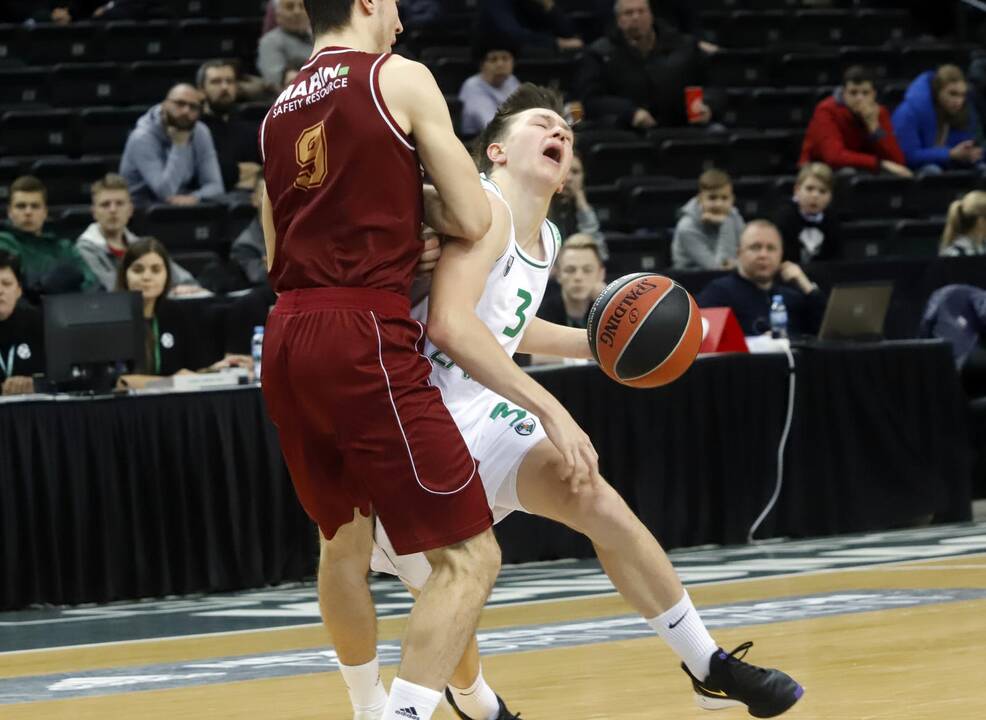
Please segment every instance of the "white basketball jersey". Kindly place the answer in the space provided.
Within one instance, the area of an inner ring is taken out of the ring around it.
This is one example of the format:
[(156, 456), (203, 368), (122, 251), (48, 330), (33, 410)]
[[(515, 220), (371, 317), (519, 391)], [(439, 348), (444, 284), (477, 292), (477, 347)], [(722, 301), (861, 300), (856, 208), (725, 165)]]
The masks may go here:
[[(559, 230), (549, 221), (545, 220), (541, 227), (540, 238), (545, 260), (538, 260), (525, 253), (517, 243), (511, 214), (510, 234), (504, 252), (496, 261), (487, 278), (484, 291), (476, 307), (476, 314), (495, 336), (506, 354), (512, 356), (517, 350), (526, 329), (542, 302), (550, 271), (556, 259), (561, 240)], [(431, 383), (442, 390), (445, 403), (451, 408), (472, 402), (488, 390), (474, 381), (443, 352), (427, 338), (425, 353), (432, 363)], [(505, 202), (501, 191), (494, 182), (481, 175), (482, 186)], [(427, 299), (415, 306), (412, 315), (423, 323), (427, 316)]]

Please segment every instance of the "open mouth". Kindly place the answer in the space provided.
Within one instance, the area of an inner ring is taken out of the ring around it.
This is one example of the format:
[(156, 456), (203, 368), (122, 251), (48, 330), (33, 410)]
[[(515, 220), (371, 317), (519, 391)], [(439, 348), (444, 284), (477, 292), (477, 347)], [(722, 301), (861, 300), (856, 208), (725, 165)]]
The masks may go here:
[(552, 145), (543, 150), (543, 156), (557, 164), (560, 164), (562, 157), (562, 148), (556, 145)]

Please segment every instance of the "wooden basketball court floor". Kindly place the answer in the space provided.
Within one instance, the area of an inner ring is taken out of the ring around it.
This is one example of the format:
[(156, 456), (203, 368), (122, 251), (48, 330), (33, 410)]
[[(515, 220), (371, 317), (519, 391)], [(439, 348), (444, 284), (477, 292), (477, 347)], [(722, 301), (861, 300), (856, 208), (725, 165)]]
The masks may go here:
[[(685, 576), (714, 578), (689, 587), (716, 640), (728, 650), (746, 640), (756, 641), (748, 659), (787, 670), (806, 687), (805, 697), (784, 717), (819, 720), (921, 719), (980, 720), (986, 717), (986, 667), (982, 651), (986, 629), (986, 524), (954, 526), (804, 543), (775, 543), (748, 550), (740, 548), (706, 563), (715, 550), (671, 555)], [(0, 719), (13, 720), (136, 718), (140, 720), (198, 718), (350, 719), (341, 676), (311, 665), (312, 654), (327, 650), (327, 636), (309, 617), (303, 625), (157, 639), (130, 640), (0, 652)], [(524, 719), (712, 718), (724, 720), (749, 716), (738, 708), (712, 714), (694, 707), (689, 686), (672, 653), (650, 633), (618, 596), (599, 591), (597, 572), (581, 563), (545, 565), (558, 580), (527, 582), (526, 589), (547, 590), (556, 598), (506, 603), (486, 609), (481, 624), (481, 644), (492, 653), (483, 659), (486, 678)], [(390, 617), (380, 620), (380, 644), (400, 639), (404, 617)], [(7, 649), (26, 636), (9, 614), (0, 614)], [(251, 679), (237, 680), (216, 668), (252, 667)], [(163, 683), (168, 689), (147, 690), (142, 682)], [(451, 720), (453, 713), (440, 709), (436, 717)], [(578, 592), (579, 582), (591, 578), (586, 592)], [(387, 665), (384, 675), (389, 682), (396, 667)]]

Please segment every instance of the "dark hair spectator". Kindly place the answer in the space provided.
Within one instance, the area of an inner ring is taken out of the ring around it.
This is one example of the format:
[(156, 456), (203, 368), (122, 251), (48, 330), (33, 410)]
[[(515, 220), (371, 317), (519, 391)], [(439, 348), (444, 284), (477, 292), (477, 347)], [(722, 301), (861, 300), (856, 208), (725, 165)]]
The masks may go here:
[(655, 19), (647, 0), (617, 0), (615, 5), (616, 27), (606, 36), (592, 43), (584, 54), (577, 84), (589, 119), (610, 121), (619, 126), (646, 129), (654, 127), (685, 127), (691, 124), (708, 125), (712, 118), (712, 110), (703, 102), (699, 108), (700, 112), (691, 121), (686, 110), (685, 88), (692, 86), (703, 86), (705, 79), (705, 57), (694, 37), (682, 34), (663, 20)]
[(807, 129), (802, 147), (800, 163), (823, 162), (835, 170), (846, 168), (875, 172), (882, 170), (896, 175), (908, 177), (912, 174), (905, 165), (905, 157), (898, 144), (889, 111), (877, 102), (876, 84), (872, 73), (858, 64), (847, 69), (843, 77), (843, 84), (830, 96), (817, 105)]
[[(117, 286), (118, 264), (129, 246), (139, 239), (128, 227), (134, 208), (126, 181), (119, 175), (111, 173), (92, 184), (91, 191), (93, 221), (75, 242), (77, 250), (104, 290), (111, 291)], [(190, 272), (172, 261), (170, 270), (175, 283), (171, 294), (180, 295), (204, 292), (200, 284)]]
[(795, 182), (793, 198), (782, 205), (773, 219), (783, 237), (783, 260), (806, 265), (811, 262), (839, 259), (842, 253), (842, 230), (837, 216), (829, 211), (834, 189), (834, 176), (831, 168), (822, 163), (809, 163), (801, 168)]
[(48, 217), (47, 190), (41, 181), (32, 176), (24, 176), (15, 180), (10, 187), (8, 210), (8, 223), (0, 229), (0, 249), (7, 250), (19, 256), (24, 278), (24, 289), (33, 296), (51, 293), (59, 293), (98, 289), (98, 282), (71, 242), (44, 231), (44, 225)]
[(907, 89), (904, 100), (894, 113), (892, 120), (898, 140), (909, 167), (918, 171), (937, 172), (952, 167), (967, 167), (981, 163), (983, 152), (978, 140), (983, 132), (973, 104), (968, 101), (969, 89), (961, 69), (954, 65), (943, 65), (936, 71), (928, 71), (918, 76)]
[(0, 395), (26, 394), (34, 391), (32, 375), (45, 371), (43, 317), (39, 311), (22, 302), (23, 291), (19, 256), (6, 250), (0, 250)]
[(736, 271), (710, 282), (695, 298), (700, 307), (730, 307), (734, 312), (746, 336), (760, 335), (770, 331), (770, 310), (772, 296), (780, 294), (783, 298), (788, 314), (788, 331), (791, 336), (815, 335), (819, 330), (825, 307), (825, 297), (818, 288), (807, 276), (798, 264), (782, 260), (782, 239), (776, 226), (765, 220), (753, 220), (746, 227), (741, 238)]
[(460, 89), (458, 96), (462, 104), (461, 133), (466, 136), (476, 136), (495, 116), (497, 108), (520, 86), (520, 82), (513, 73), (514, 68), (515, 48), (506, 40), (483, 40), (474, 45), (474, 54), (479, 68), (479, 72), (465, 80)]
[(680, 211), (671, 246), (673, 268), (685, 270), (733, 268), (736, 260), (739, 238), (745, 226), (744, 220), (736, 208), (731, 178), (727, 173), (716, 169), (711, 169), (702, 173), (698, 182), (699, 193), (686, 204)]
[(159, 202), (175, 205), (194, 205), (203, 200), (218, 199), (225, 191), (212, 133), (201, 120), (203, 97), (199, 90), (188, 84), (178, 84), (171, 88), (164, 101), (148, 110), (138, 121), (134, 130), (128, 137), (120, 164), (120, 174), (126, 179), (134, 201), (137, 205)]
[(950, 205), (941, 242), (940, 255), (955, 257), (978, 255), (986, 255), (986, 191), (972, 191)]
[(270, 89), (279, 91), (285, 87), (285, 73), (293, 67), (300, 68), (308, 61), (313, 49), (312, 27), (307, 14), (303, 0), (271, 0), (274, 6), (277, 26), (266, 33), (261, 37), (258, 44), (257, 67), (264, 81)]
[(477, 29), (479, 33), (507, 39), (523, 52), (535, 51), (576, 50), (583, 47), (583, 42), (578, 36), (574, 25), (556, 0), (479, 0), (477, 18)]
[(238, 66), (234, 61), (222, 60), (209, 60), (201, 66), (197, 74), (197, 84), (205, 99), (200, 120), (209, 128), (214, 144), (225, 189), (229, 192), (243, 191), (244, 196), (253, 189), (261, 169), (258, 141), (259, 122), (247, 121), (240, 116), (236, 107), (238, 99)]

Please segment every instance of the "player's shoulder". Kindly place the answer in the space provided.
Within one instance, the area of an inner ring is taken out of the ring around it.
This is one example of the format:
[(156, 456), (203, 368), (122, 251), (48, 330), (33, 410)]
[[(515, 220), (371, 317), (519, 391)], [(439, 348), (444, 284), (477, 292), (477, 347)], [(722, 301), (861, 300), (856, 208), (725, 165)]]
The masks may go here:
[(430, 78), (434, 83), (434, 77), (428, 67), (422, 63), (397, 54), (389, 54), (381, 68), (381, 76), (394, 76), (403, 79), (417, 79)]

